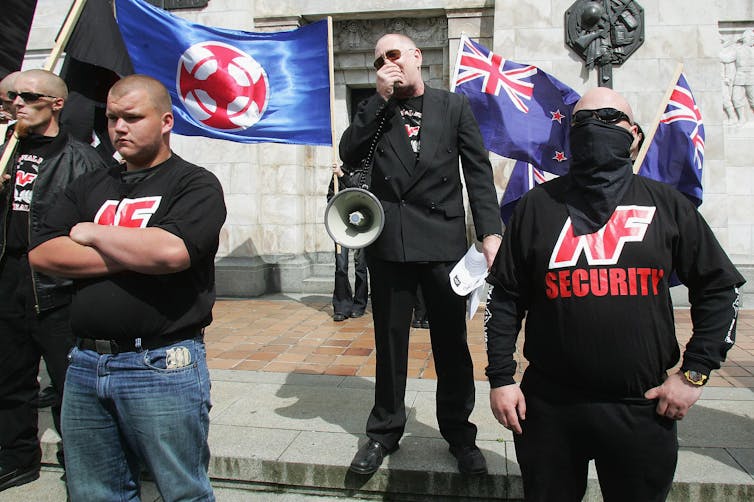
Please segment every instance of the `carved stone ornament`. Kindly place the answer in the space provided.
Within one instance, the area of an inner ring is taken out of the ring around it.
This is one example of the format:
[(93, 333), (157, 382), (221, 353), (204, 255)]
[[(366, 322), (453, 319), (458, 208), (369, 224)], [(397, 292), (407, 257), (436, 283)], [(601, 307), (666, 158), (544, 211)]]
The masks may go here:
[(407, 35), (415, 41), (418, 47), (424, 48), (439, 47), (447, 43), (447, 19), (443, 17), (434, 17), (430, 18), (397, 18), (335, 21), (333, 25), (334, 41), (334, 51), (339, 52), (372, 52), (377, 41), (380, 37), (388, 33), (401, 33)]
[(588, 71), (598, 66), (599, 77), (598, 85), (612, 88), (612, 66), (619, 66), (644, 43), (644, 10), (635, 0), (576, 0), (565, 13), (565, 37), (567, 45), (582, 58)]
[(166, 10), (171, 10), (195, 8), (202, 8), (208, 5), (209, 0), (146, 0), (151, 4)]

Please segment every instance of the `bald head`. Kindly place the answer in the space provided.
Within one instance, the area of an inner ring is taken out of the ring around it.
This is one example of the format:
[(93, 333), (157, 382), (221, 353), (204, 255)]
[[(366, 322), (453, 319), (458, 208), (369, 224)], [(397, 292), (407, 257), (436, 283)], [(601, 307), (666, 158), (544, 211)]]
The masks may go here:
[(8, 74), (8, 75), (0, 81), (0, 124), (5, 124), (16, 118), (16, 108), (11, 99), (7, 95), (8, 91), (12, 91), (15, 90), (15, 83), (17, 76), (21, 73), (22, 72), (18, 71)]
[(172, 109), (171, 99), (167, 89), (162, 83), (155, 79), (146, 75), (138, 74), (134, 74), (122, 78), (113, 85), (108, 94), (108, 99), (115, 99), (120, 98), (136, 90), (144, 91), (147, 95), (151, 104), (158, 113), (170, 113)]
[(15, 85), (16, 91), (30, 91), (50, 95), (66, 100), (68, 96), (68, 88), (64, 81), (57, 75), (49, 71), (40, 69), (33, 69), (21, 72), (16, 76)]
[(17, 71), (7, 75), (7, 76), (0, 81), (0, 97), (5, 96), (9, 90), (10, 91), (15, 90), (15, 83), (16, 79), (21, 72)]
[(632, 123), (634, 122), (633, 113), (630, 106), (624, 97), (616, 91), (606, 87), (597, 87), (588, 90), (576, 104), (573, 111), (574, 113), (581, 110), (594, 110), (602, 108), (613, 108), (623, 112), (630, 118)]

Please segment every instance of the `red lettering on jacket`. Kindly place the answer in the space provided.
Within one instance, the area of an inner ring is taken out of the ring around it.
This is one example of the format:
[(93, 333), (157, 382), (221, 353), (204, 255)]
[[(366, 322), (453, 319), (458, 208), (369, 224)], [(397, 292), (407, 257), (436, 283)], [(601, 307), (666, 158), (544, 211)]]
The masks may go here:
[(570, 217), (566, 220), (550, 259), (549, 268), (554, 269), (574, 266), (583, 250), (587, 260), (590, 265), (613, 265), (617, 263), (620, 257), (625, 242), (642, 242), (647, 229), (653, 218), (656, 208), (641, 206), (618, 206), (604, 227), (591, 234), (574, 236)]

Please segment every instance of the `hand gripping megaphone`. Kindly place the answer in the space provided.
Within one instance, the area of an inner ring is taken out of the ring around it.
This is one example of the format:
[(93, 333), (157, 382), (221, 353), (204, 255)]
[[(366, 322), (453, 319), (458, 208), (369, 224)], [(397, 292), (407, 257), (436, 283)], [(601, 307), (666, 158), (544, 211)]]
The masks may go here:
[(378, 199), (369, 191), (359, 188), (348, 188), (335, 194), (326, 206), (324, 221), (328, 234), (337, 244), (350, 249), (358, 249), (368, 246), (378, 238), (384, 227), (384, 210)]

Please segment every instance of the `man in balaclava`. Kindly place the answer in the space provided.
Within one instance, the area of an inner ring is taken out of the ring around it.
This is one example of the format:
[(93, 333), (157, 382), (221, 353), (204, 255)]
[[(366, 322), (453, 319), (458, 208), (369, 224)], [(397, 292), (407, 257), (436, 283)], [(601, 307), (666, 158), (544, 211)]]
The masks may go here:
[[(487, 280), (492, 286), (485, 323), (491, 408), (499, 423), (514, 432), (515, 448), (523, 477), (525, 500), (581, 501), (586, 489), (588, 461), (594, 459), (605, 500), (664, 501), (672, 485), (678, 450), (676, 425), (700, 396), (712, 369), (718, 369), (735, 340), (739, 285), (745, 283), (692, 203), (673, 187), (633, 174), (631, 154), (640, 138), (630, 106), (622, 96), (611, 89), (599, 88), (588, 91), (574, 108), (570, 137), (572, 160), (569, 174), (533, 188), (516, 207)], [(680, 372), (667, 373), (680, 359), (668, 282), (673, 270), (688, 288), (694, 332), (685, 350)], [(526, 315), (524, 354), (529, 362), (520, 385), (514, 383), (516, 338)]]

